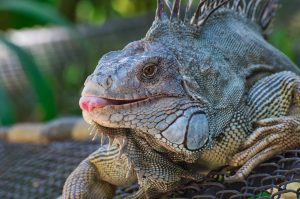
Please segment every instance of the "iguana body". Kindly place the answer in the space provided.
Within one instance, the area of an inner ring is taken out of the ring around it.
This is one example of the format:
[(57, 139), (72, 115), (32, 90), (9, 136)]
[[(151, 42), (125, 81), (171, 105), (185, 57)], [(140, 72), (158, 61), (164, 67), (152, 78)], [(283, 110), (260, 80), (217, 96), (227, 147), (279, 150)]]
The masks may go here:
[[(175, 0), (172, 6), (166, 3), (171, 13), (169, 18), (165, 13), (163, 1), (158, 1), (156, 19), (144, 39), (131, 43), (122, 50), (109, 53), (102, 58), (94, 72), (87, 78), (80, 102), (85, 120), (96, 128), (99, 133), (109, 137), (109, 144), (103, 146), (80, 164), (67, 180), (64, 189), (63, 198), (112, 198), (116, 187), (138, 182), (140, 186), (139, 191), (132, 198), (152, 198), (160, 194), (171, 190), (186, 180), (202, 180), (208, 171), (227, 165), (241, 167), (234, 176), (228, 177), (227, 180), (236, 180), (248, 175), (255, 166), (275, 154), (299, 146), (299, 85), (298, 71), (292, 62), (285, 56), (265, 41), (263, 34), (271, 20), (276, 6), (276, 1), (251, 1), (247, 2), (238, 0), (226, 1), (201, 1), (196, 11), (192, 11), (192, 0), (188, 4), (184, 19), (180, 19), (180, 0)], [(238, 153), (244, 146), (249, 147), (244, 152)]]

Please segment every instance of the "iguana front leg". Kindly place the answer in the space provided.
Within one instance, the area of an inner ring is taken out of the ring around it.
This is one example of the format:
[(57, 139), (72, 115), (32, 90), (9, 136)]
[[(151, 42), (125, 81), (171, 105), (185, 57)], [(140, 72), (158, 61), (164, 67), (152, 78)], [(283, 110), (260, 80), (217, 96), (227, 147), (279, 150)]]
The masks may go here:
[[(300, 78), (290, 73), (289, 75), (288, 81), (284, 81), (277, 83), (279, 85), (271, 85), (273, 86), (277, 86), (277, 93), (272, 94), (273, 88), (264, 94), (269, 96), (270, 103), (267, 104), (276, 111), (273, 111), (274, 115), (277, 115), (280, 110), (287, 108), (287, 112), (286, 116), (277, 116), (259, 120), (254, 123), (255, 131), (248, 137), (243, 146), (244, 150), (233, 157), (229, 162), (230, 166), (241, 167), (234, 176), (226, 178), (226, 180), (231, 181), (241, 180), (251, 172), (255, 167), (273, 156), (278, 154), (283, 151), (296, 148), (300, 146)], [(278, 98), (282, 98), (281, 102), (281, 107), (276, 106), (276, 101)], [(259, 111), (266, 111), (273, 112), (263, 108)], [(265, 90), (260, 90), (261, 94), (265, 92)], [(282, 73), (282, 75), (287, 75), (287, 73)], [(279, 109), (278, 112), (274, 109)], [(260, 88), (262, 87), (258, 86), (256, 87)], [(261, 106), (263, 106), (262, 102)]]
[(149, 144), (144, 139), (138, 138), (134, 138), (130, 136), (128, 138), (128, 154), (136, 172), (138, 178), (138, 182), (140, 186), (137, 193), (128, 198), (142, 199), (149, 198), (154, 198), (158, 197), (163, 193), (171, 191), (179, 185), (184, 181), (191, 180), (203, 180), (203, 175), (186, 170), (175, 164), (164, 154), (159, 153), (151, 148)]
[(119, 155), (119, 146), (113, 144), (110, 148), (108, 144), (101, 147), (96, 151), (92, 154), (79, 165), (68, 178), (64, 186), (63, 193), (63, 199), (96, 199), (94, 198), (104, 199), (113, 198), (115, 194), (115, 190), (117, 186), (125, 186), (136, 182), (137, 178), (135, 173), (132, 167), (130, 161), (129, 163), (128, 158), (125, 154)]
[(126, 198), (138, 199), (151, 198), (158, 196), (163, 193), (170, 191), (180, 184), (183, 179), (189, 179), (200, 180), (202, 176), (187, 171), (178, 166), (164, 156), (153, 150), (145, 140), (141, 139), (135, 140), (130, 134), (127, 139), (126, 149), (121, 156), (119, 155), (120, 147), (114, 143), (110, 148), (108, 145), (104, 145), (82, 162), (72, 174), (68, 178), (65, 184), (63, 192), (63, 199), (70, 199), (103, 198), (111, 198), (114, 196), (115, 188), (118, 186), (126, 186), (138, 181), (140, 186), (138, 192)]

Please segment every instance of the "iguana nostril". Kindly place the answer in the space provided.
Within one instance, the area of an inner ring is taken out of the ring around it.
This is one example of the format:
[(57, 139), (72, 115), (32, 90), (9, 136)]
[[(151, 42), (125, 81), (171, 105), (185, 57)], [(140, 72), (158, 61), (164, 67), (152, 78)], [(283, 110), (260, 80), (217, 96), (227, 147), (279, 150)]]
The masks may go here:
[(106, 84), (107, 88), (111, 87), (113, 82), (112, 78), (109, 74), (109, 76), (106, 80)]
[(112, 86), (113, 80), (111, 76), (110, 75), (106, 78), (101, 77), (97, 77), (97, 81), (98, 85), (100, 85), (102, 87), (106, 89), (110, 88)]

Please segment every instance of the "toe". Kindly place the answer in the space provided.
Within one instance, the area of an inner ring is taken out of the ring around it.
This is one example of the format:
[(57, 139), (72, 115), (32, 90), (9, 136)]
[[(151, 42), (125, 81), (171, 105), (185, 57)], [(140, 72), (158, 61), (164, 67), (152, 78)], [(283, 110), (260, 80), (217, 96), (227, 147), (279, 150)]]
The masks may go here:
[(279, 117), (277, 118), (268, 118), (255, 122), (255, 125), (260, 126), (271, 126), (284, 123), (286, 122), (286, 117)]
[(244, 173), (238, 172), (234, 175), (232, 176), (225, 176), (224, 179), (225, 182), (233, 182), (242, 181), (246, 178), (245, 177), (243, 174)]
[(277, 133), (279, 130), (284, 128), (284, 124), (278, 124), (274, 126), (263, 127), (259, 128), (252, 133), (247, 139), (244, 144), (244, 148), (247, 148), (254, 145), (257, 142), (265, 137), (269, 136), (271, 134)]
[(257, 154), (263, 150), (274, 144), (278, 142), (282, 136), (279, 132), (278, 134), (273, 134), (268, 136), (257, 142), (252, 146), (241, 152), (233, 156), (233, 158), (227, 163), (231, 166), (235, 166), (235, 167), (244, 165), (249, 159)]
[(244, 179), (246, 175), (247, 177), (255, 167), (265, 161), (282, 151), (282, 149), (280, 146), (276, 145), (275, 145), (263, 150), (263, 151), (257, 154), (253, 157), (246, 161), (241, 168), (237, 171), (235, 175), (229, 177), (225, 177), (225, 181), (229, 182), (234, 181), (239, 181)]

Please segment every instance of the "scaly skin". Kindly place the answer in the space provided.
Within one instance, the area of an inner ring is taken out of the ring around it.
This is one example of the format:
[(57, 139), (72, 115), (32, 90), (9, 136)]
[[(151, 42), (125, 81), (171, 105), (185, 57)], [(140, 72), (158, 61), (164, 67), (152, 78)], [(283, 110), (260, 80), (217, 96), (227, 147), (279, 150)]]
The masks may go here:
[[(169, 191), (187, 180), (201, 180), (209, 171), (222, 166), (241, 166), (240, 170), (227, 180), (240, 179), (249, 174), (253, 167), (267, 158), (284, 150), (299, 146), (298, 125), (298, 111), (293, 111), (299, 101), (298, 92), (299, 72), (290, 60), (264, 40), (263, 31), (267, 28), (277, 4), (273, 1), (251, 1), (245, 5), (243, 1), (233, 0), (226, 6), (227, 1), (217, 0), (202, 4), (191, 19), (191, 7), (187, 8), (185, 20), (180, 20), (180, 0), (174, 0), (169, 19), (163, 9), (163, 1), (158, 1), (156, 18), (145, 38), (127, 45), (123, 50), (109, 53), (103, 56), (95, 70), (86, 80), (80, 103), (85, 121), (96, 127), (100, 135), (108, 136), (109, 144), (105, 145), (83, 162), (68, 179), (64, 188), (63, 198), (112, 198), (115, 186), (125, 185), (137, 181), (140, 186), (139, 191), (130, 198), (152, 198)], [(250, 148), (236, 156), (249, 135), (248, 141)], [(262, 129), (274, 123), (275, 125), (265, 133)], [(254, 122), (258, 122), (258, 128), (253, 128)], [(275, 130), (276, 137), (272, 138)]]
[[(250, 174), (251, 171), (260, 163), (283, 151), (296, 148), (300, 146), (300, 99), (300, 78), (295, 75), (287, 73), (279, 73), (269, 78), (265, 78), (262, 82), (257, 85), (262, 84), (262, 89), (268, 89), (264, 94), (261, 90), (259, 100), (250, 105), (255, 106), (259, 105), (259, 107), (266, 103), (268, 106), (265, 110), (261, 111), (260, 109), (255, 110), (253, 107), (249, 115), (254, 122), (255, 120), (255, 127), (254, 131), (245, 141), (241, 146), (244, 150), (234, 155), (234, 157), (230, 160), (228, 164), (237, 167), (241, 167), (235, 175), (227, 178), (228, 181), (233, 181), (241, 179)], [(250, 97), (257, 98), (255, 95), (257, 94), (256, 90), (260, 90), (258, 85), (251, 94), (250, 92)], [(282, 77), (277, 85), (274, 82), (272, 85), (272, 79), (276, 79), (278, 77)], [(267, 86), (268, 82), (270, 85)]]

